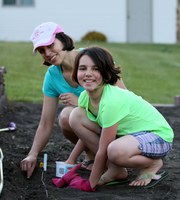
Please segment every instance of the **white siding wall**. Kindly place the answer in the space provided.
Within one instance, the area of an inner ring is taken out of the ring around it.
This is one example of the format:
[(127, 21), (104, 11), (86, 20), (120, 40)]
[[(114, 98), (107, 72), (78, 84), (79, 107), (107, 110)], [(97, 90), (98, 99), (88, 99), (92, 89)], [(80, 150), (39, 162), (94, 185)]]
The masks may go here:
[(153, 42), (156, 43), (176, 43), (176, 14), (177, 4), (177, 0), (153, 0)]
[[(59, 24), (63, 27), (65, 32), (70, 35), (76, 40), (80, 40), (83, 35), (89, 31), (95, 30), (104, 33), (107, 37), (109, 41), (116, 42), (126, 42), (126, 0), (115, 0), (111, 1), (97, 0), (86, 1), (82, 0), (65, 0), (67, 1), (55, 0), (48, 1), (42, 0), (35, 0), (35, 7), (24, 8), (22, 7), (4, 7), (0, 6), (0, 40), (13, 41), (27, 41), (34, 27), (38, 25), (43, 22), (49, 21), (53, 21)], [(2, 5), (2, 0), (0, 0), (0, 5)]]
[[(80, 40), (83, 35), (89, 31), (95, 30), (104, 33), (110, 42), (127, 42), (127, 4), (127, 0), (93, 0), (89, 1), (81, 0), (45, 0), (35, 0), (35, 7), (2, 7), (2, 0), (0, 0), (0, 40), (9, 41), (28, 41), (31, 33), (35, 26), (36, 26), (43, 22), (50, 21), (54, 21), (62, 26), (67, 34), (71, 35), (76, 41)], [(176, 43), (176, 8), (177, 0), (152, 0), (153, 4), (152, 35), (154, 43)]]

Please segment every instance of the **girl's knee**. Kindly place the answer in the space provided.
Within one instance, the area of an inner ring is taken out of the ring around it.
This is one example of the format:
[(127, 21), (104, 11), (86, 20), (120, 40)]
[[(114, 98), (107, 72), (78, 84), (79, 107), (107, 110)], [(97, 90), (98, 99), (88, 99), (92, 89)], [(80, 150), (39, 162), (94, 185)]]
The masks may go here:
[(116, 159), (118, 155), (116, 154), (118, 154), (118, 150), (114, 144), (113, 143), (113, 142), (109, 144), (107, 150), (108, 159), (111, 161), (112, 161)]
[(84, 109), (77, 107), (75, 108), (74, 108), (70, 114), (69, 119), (69, 123), (71, 127), (73, 127), (80, 123), (81, 122), (85, 112)]
[(69, 125), (69, 117), (73, 109), (72, 107), (65, 107), (60, 113), (58, 117), (59, 124), (61, 127)]
[(125, 158), (126, 153), (124, 151), (120, 146), (118, 146), (112, 142), (113, 143), (110, 143), (107, 149), (107, 153), (109, 161), (113, 162), (114, 163), (118, 163), (116, 162), (120, 163), (122, 160), (122, 163)]

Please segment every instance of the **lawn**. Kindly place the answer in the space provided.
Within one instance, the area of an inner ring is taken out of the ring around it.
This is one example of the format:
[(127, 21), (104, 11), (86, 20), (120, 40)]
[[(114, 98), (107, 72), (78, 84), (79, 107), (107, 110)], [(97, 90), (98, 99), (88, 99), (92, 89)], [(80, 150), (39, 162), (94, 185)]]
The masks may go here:
[[(106, 48), (111, 51), (115, 62), (117, 65), (121, 65), (122, 69), (122, 76), (126, 86), (130, 90), (134, 91), (136, 94), (140, 95), (151, 103), (158, 103), (169, 104), (174, 103), (174, 97), (180, 94), (180, 45), (144, 44), (131, 44), (109, 43), (93, 43), (77, 42), (75, 47), (85, 47), (95, 45), (99, 45)], [(5, 87), (7, 96), (10, 101), (17, 101), (42, 102), (42, 86), (44, 75), (48, 67), (42, 65), (42, 60), (39, 54), (34, 56), (32, 52), (32, 44), (27, 42), (0, 42), (0, 47), (1, 51), (0, 56), (0, 66), (5, 66), (7, 71), (5, 75)]]

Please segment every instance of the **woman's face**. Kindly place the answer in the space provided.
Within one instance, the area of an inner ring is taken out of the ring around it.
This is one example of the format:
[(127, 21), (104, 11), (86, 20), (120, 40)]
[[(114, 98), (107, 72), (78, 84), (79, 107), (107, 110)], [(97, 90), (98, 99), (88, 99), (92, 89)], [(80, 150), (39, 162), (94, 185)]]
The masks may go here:
[(55, 39), (54, 41), (51, 45), (38, 47), (37, 50), (41, 55), (45, 61), (49, 63), (57, 66), (61, 64), (63, 61), (66, 54), (66, 51), (63, 51), (64, 46), (62, 42), (56, 38)]
[(98, 66), (96, 66), (92, 59), (88, 56), (87, 55), (83, 55), (80, 59), (77, 73), (77, 78), (80, 85), (85, 88), (85, 90), (89, 91), (90, 92), (94, 91), (103, 86), (103, 80), (99, 70), (98, 71)]

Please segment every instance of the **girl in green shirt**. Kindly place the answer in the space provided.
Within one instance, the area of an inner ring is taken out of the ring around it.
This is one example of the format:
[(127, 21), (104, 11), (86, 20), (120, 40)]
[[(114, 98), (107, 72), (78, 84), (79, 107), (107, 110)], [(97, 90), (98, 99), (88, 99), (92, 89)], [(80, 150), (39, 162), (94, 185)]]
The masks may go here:
[[(78, 107), (73, 110), (70, 116), (70, 124), (74, 131), (80, 139), (71, 154), (68, 160), (75, 160), (81, 151), (86, 147), (96, 154), (94, 164), (88, 181), (89, 181), (91, 188), (95, 188), (97, 185), (101, 185), (113, 179), (125, 179), (128, 175), (126, 168), (136, 168), (140, 170), (138, 177), (129, 184), (132, 186), (145, 186), (149, 184), (151, 180), (161, 178), (156, 173), (162, 168), (163, 164), (162, 158), (171, 150), (174, 135), (172, 129), (163, 116), (149, 103), (139, 96), (130, 91), (112, 85), (119, 79), (119, 68), (114, 67), (114, 62), (110, 53), (106, 50), (99, 47), (92, 47), (82, 50), (77, 56), (75, 60), (73, 75), (74, 80), (85, 89), (81, 94), (78, 100)], [(89, 124), (84, 125), (84, 123), (89, 118)], [(78, 184), (77, 189), (83, 189)], [(87, 125), (89, 129), (87, 132)]]

